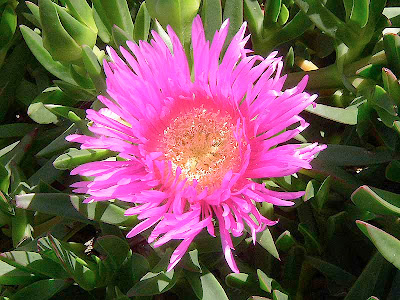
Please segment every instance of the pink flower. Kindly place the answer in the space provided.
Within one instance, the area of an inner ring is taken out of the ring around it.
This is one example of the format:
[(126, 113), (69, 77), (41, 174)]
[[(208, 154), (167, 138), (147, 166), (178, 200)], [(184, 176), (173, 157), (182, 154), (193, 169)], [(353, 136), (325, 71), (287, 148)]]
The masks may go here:
[[(254, 243), (256, 233), (276, 223), (259, 214), (256, 204), (264, 201), (280, 206), (290, 206), (294, 203), (286, 200), (302, 197), (303, 192), (279, 192), (266, 189), (264, 185), (254, 182), (248, 178), (280, 177), (292, 174), (303, 168), (311, 169), (310, 162), (316, 153), (324, 149), (324, 145), (312, 144), (304, 147), (298, 144), (284, 144), (310, 125), (298, 114), (316, 99), (316, 95), (311, 96), (304, 91), (307, 81), (307, 76), (294, 88), (282, 91), (286, 76), (280, 76), (283, 64), (276, 51), (265, 58), (255, 55), (249, 55), (250, 51), (244, 47), (250, 36), (244, 37), (246, 24), (239, 29), (222, 58), (221, 52), (229, 27), (228, 19), (215, 34), (212, 42), (206, 41), (200, 17), (196, 17), (192, 28), (193, 70), (192, 74), (183, 48), (177, 36), (171, 28), (167, 30), (173, 46), (172, 52), (157, 33), (153, 32), (151, 42), (140, 41), (138, 45), (133, 42), (126, 42), (133, 55), (121, 46), (122, 60), (112, 48), (106, 49), (113, 62), (104, 62), (104, 68), (107, 78), (107, 91), (110, 97), (98, 96), (99, 100), (107, 107), (98, 111), (87, 109), (87, 116), (93, 123), (89, 128), (95, 136), (70, 135), (67, 140), (82, 143), (81, 148), (109, 149), (117, 152), (125, 161), (104, 161), (87, 163), (74, 169), (71, 173), (94, 177), (93, 181), (82, 181), (74, 184), (75, 192), (90, 194), (86, 202), (116, 199), (136, 204), (126, 210), (126, 215), (137, 215), (141, 222), (128, 233), (126, 237), (132, 237), (152, 227), (148, 242), (157, 247), (173, 239), (182, 241), (172, 254), (168, 270), (172, 269), (180, 260), (197, 234), (205, 228), (214, 237), (214, 221), (218, 221), (223, 250), (227, 263), (234, 272), (239, 272), (233, 257), (231, 236), (242, 236), (245, 223), (250, 228)], [(288, 126), (295, 124), (297, 128), (284, 131)]]

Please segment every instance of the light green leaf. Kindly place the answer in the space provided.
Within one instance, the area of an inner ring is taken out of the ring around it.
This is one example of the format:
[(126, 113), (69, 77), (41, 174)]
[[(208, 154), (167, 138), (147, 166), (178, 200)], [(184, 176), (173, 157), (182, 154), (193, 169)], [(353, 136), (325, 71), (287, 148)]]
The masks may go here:
[(79, 150), (74, 148), (70, 148), (66, 153), (61, 155), (55, 160), (53, 164), (55, 168), (62, 170), (71, 169), (75, 168), (75, 167), (85, 163), (90, 162), (102, 160), (115, 155), (115, 152), (105, 149), (85, 149)]
[(151, 18), (148, 12), (145, 1), (144, 3), (143, 1), (136, 16), (134, 25), (133, 38), (136, 41), (142, 40), (147, 41), (149, 35), (150, 25)]
[(65, 66), (59, 62), (55, 61), (50, 54), (43, 46), (42, 38), (35, 32), (29, 28), (24, 25), (21, 25), (20, 28), (26, 43), (38, 61), (42, 64), (45, 69), (55, 76), (61, 79), (70, 83), (75, 83), (70, 73), (69, 68)]
[(342, 108), (324, 105), (322, 104), (316, 104), (315, 108), (311, 105), (305, 109), (308, 112), (333, 121), (340, 123), (349, 125), (353, 125), (357, 124), (357, 116), (358, 110), (357, 106), (350, 106), (344, 109)]
[(273, 300), (288, 300), (289, 298), (286, 294), (278, 290), (274, 290), (273, 293)]
[(31, 104), (28, 108), (28, 112), (27, 113), (28, 115), (31, 119), (39, 124), (49, 124), (54, 123), (55, 125), (58, 121), (58, 120), (57, 116), (45, 108), (44, 104), (41, 102)]
[(229, 300), (224, 290), (219, 282), (214, 275), (210, 272), (202, 265), (202, 273), (193, 272), (185, 271), (185, 277), (189, 282), (192, 288), (198, 299), (205, 300)]
[(400, 195), (383, 190), (369, 187), (365, 185), (360, 187), (352, 194), (351, 198), (354, 203), (360, 208), (371, 212), (376, 214), (391, 215), (400, 216)]
[(30, 273), (21, 270), (15, 267), (10, 265), (6, 262), (0, 261), (0, 284), (9, 285), (25, 285), (41, 279), (41, 277), (40, 276), (36, 276)]
[(273, 256), (278, 259), (279, 259), (279, 254), (277, 250), (272, 236), (269, 229), (267, 227), (263, 232), (259, 233), (257, 233), (256, 238), (257, 242)]
[(258, 269), (257, 270), (257, 274), (261, 289), (269, 293), (273, 293), (271, 292), (276, 289), (281, 289), (281, 287), (279, 283), (265, 274), (262, 270)]
[(82, 51), (80, 47), (68, 33), (64, 28), (57, 12), (56, 5), (50, 0), (39, 0), (39, 10), (43, 33), (43, 45), (55, 60), (67, 62), (73, 62), (80, 59)]
[(354, 22), (361, 28), (362, 28), (367, 24), (369, 15), (369, 4), (370, 0), (352, 0), (353, 3), (349, 19)]

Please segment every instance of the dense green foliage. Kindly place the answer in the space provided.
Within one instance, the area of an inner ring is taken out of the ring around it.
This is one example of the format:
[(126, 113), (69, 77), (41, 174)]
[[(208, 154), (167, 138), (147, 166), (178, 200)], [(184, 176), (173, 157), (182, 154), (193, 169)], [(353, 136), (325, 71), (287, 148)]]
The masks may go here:
[[(400, 18), (400, 2), (384, 0), (201, 0), (91, 0), (32, 1), (0, 0), (0, 252), (0, 299), (25, 299), (34, 300), (57, 299), (105, 299), (114, 300), (141, 299), (265, 300), (340, 299), (351, 300), (382, 299), (400, 299), (400, 119), (398, 113), (400, 102)], [(173, 271), (165, 272), (169, 257), (176, 244), (154, 249), (141, 237), (125, 240), (125, 231), (137, 223), (136, 217), (124, 217), (125, 204), (119, 201), (82, 204), (82, 196), (72, 195), (69, 185), (79, 179), (69, 175), (69, 170), (83, 163), (117, 155), (107, 150), (78, 150), (79, 145), (67, 143), (65, 136), (77, 132), (88, 133), (85, 109), (100, 107), (96, 95), (105, 93), (105, 80), (101, 65), (107, 43), (117, 49), (128, 40), (148, 40), (153, 29), (165, 38), (165, 25), (172, 24), (190, 54), (190, 25), (195, 14), (200, 14), (205, 25), (206, 35), (209, 40), (225, 18), (231, 18), (230, 37), (246, 20), (251, 34), (251, 49), (264, 56), (276, 49), (285, 59), (286, 87), (292, 87), (307, 73), (310, 77), (307, 91), (320, 95), (316, 107), (308, 107), (303, 117), (313, 125), (297, 140), (303, 143), (315, 141), (329, 145), (312, 163), (313, 168), (285, 178), (268, 178), (263, 181), (272, 189), (291, 191), (306, 190), (306, 195), (291, 208), (275, 208), (266, 203), (259, 207), (263, 214), (280, 222), (257, 236), (258, 243), (253, 245), (249, 236), (235, 239), (235, 253), (241, 274), (232, 273), (224, 260), (219, 239), (203, 234), (196, 238), (182, 262)]]

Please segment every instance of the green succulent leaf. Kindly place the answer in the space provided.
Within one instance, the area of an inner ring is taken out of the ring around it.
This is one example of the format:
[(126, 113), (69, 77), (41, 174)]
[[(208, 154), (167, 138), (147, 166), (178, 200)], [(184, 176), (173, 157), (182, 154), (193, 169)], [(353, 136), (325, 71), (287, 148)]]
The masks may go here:
[(58, 264), (47, 258), (43, 258), (39, 253), (28, 251), (9, 251), (11, 252), (6, 252), (1, 255), (0, 260), (5, 262), (23, 271), (34, 274), (40, 276), (45, 276), (58, 279), (67, 279), (68, 275), (62, 267), (62, 266)]
[(127, 2), (124, 0), (93, 0), (93, 4), (100, 18), (103, 23), (107, 28), (108, 32), (111, 32), (112, 25), (116, 25), (127, 33), (130, 37), (132, 39), (134, 25), (132, 19)]
[(77, 256), (74, 252), (67, 249), (65, 245), (51, 235), (38, 239), (38, 247), (43, 255), (48, 257), (56, 262), (60, 263), (65, 270), (79, 285), (79, 286), (85, 290), (91, 290), (95, 288), (96, 284), (96, 270), (92, 270), (91, 268), (94, 268), (94, 264), (91, 265), (87, 262)]
[(214, 275), (210, 272), (202, 265), (202, 273), (186, 271), (184, 272), (185, 276), (192, 288), (198, 299), (207, 300), (221, 299), (222, 300), (229, 300), (223, 288), (219, 282)]
[(53, 163), (54, 167), (61, 170), (72, 169), (84, 163), (102, 160), (112, 156), (115, 156), (115, 152), (105, 149), (85, 149), (79, 150), (74, 148), (70, 148), (66, 153), (59, 156)]
[(71, 63), (80, 59), (82, 50), (77, 42), (71, 37), (62, 24), (55, 4), (50, 0), (39, 0), (39, 8), (43, 34), (43, 47), (48, 50), (54, 60), (62, 61)]
[(317, 0), (295, 0), (295, 2), (299, 7), (310, 19), (316, 26), (326, 34), (334, 38), (337, 38), (341, 40), (350, 48), (357, 40), (356, 33), (351, 30), (347, 25), (332, 13), (321, 1)]
[[(147, 8), (150, 15), (153, 19), (157, 19), (164, 28), (166, 28), (168, 24), (173, 28), (175, 32), (184, 44), (188, 44), (190, 40), (191, 24), (199, 9), (200, 5), (200, 0), (147, 0), (146, 3)], [(168, 13), (166, 14), (166, 10)]]
[(278, 249), (283, 251), (285, 252), (289, 251), (290, 248), (296, 244), (296, 241), (288, 230), (287, 230), (281, 234), (277, 239), (275, 244)]
[[(201, 17), (203, 22), (205, 34), (207, 40), (212, 40), (215, 33), (221, 27), (222, 23), (222, 9), (220, 0), (203, 0), (202, 2)], [(250, 21), (249, 24), (250, 26)]]
[(46, 300), (50, 299), (59, 292), (64, 289), (70, 285), (70, 283), (64, 280), (58, 279), (44, 279), (31, 284), (21, 289), (13, 295), (12, 300), (23, 300), (27, 299), (34, 300)]
[(337, 266), (325, 261), (315, 257), (307, 256), (305, 262), (309, 264), (323, 274), (328, 278), (334, 281), (338, 284), (342, 286), (349, 287), (355, 282), (356, 278), (355, 276)]
[(225, 281), (228, 286), (232, 288), (243, 290), (250, 290), (248, 291), (256, 290), (258, 289), (256, 277), (252, 274), (240, 273), (231, 273), (226, 276)]
[(308, 112), (336, 122), (344, 124), (353, 125), (357, 124), (357, 118), (358, 110), (356, 106), (350, 106), (344, 109), (344, 108), (335, 107), (322, 104), (316, 104), (316, 107), (310, 106), (305, 109)]
[(272, 293), (274, 289), (275, 290), (278, 289), (278, 290), (282, 288), (281, 287), (279, 283), (265, 274), (262, 270), (258, 269), (257, 270), (257, 274), (260, 286), (261, 289), (269, 293)]
[(92, 9), (91, 8), (88, 4), (86, 0), (65, 0), (66, 5), (69, 12), (73, 17), (88, 27), (95, 33), (97, 33), (97, 28), (94, 20), (93, 13)]
[(308, 227), (306, 224), (302, 223), (298, 224), (298, 229), (303, 236), (304, 236), (306, 249), (307, 249), (309, 253), (321, 253), (322, 249), (317, 237), (315, 235)]
[(396, 76), (400, 76), (400, 37), (396, 34), (387, 34), (383, 36), (383, 43), (385, 52), (387, 59), (388, 64), (393, 72), (394, 72)]
[(279, 259), (279, 254), (277, 250), (272, 236), (269, 229), (267, 228), (262, 232), (257, 234), (256, 237), (257, 242), (273, 256), (278, 259)]
[(29, 28), (24, 25), (21, 25), (20, 28), (26, 43), (36, 58), (50, 73), (59, 78), (65, 81), (71, 83), (75, 83), (70, 73), (69, 68), (58, 62), (52, 56), (49, 51), (44, 48), (42, 38), (35, 32)]
[(227, 37), (225, 41), (225, 46), (226, 48), (229, 44), (232, 38), (243, 24), (243, 1), (241, 0), (226, 0), (223, 12), (223, 19), (225, 20), (229, 18), (229, 29)]
[(343, 0), (346, 11), (346, 14), (348, 19), (356, 24), (361, 28), (365, 27), (368, 21), (369, 15), (369, 8), (370, 0)]
[(264, 28), (268, 28), (271, 24), (276, 23), (278, 20), (281, 9), (282, 4), (282, 0), (268, 0), (265, 7), (264, 24)]
[(149, 35), (151, 18), (148, 12), (145, 1), (144, 3), (143, 1), (138, 12), (135, 19), (133, 34), (133, 39), (136, 41), (142, 40), (147, 41)]
[(36, 281), (40, 279), (43, 279), (39, 276), (36, 276), (28, 272), (23, 271), (3, 261), (0, 261), (0, 284), (5, 285), (24, 285), (29, 284)]
[(150, 272), (141, 278), (141, 280), (137, 283), (128, 291), (127, 295), (128, 297), (137, 296), (148, 296), (160, 294), (165, 292), (171, 289), (176, 283), (179, 276), (183, 269), (178, 269), (176, 270), (172, 270), (168, 272), (163, 271), (159, 272)]
[(371, 212), (376, 214), (391, 215), (400, 216), (400, 195), (383, 190), (366, 186), (365, 185), (360, 187), (352, 194), (351, 198), (354, 203), (360, 208)]
[(97, 57), (93, 51), (89, 46), (85, 45), (83, 45), (83, 51), (82, 55), (83, 61), (85, 68), (93, 82), (95, 86), (98, 93), (104, 93), (106, 89), (105, 78), (105, 77), (100, 64)]
[(287, 300), (289, 299), (288, 295), (287, 295), (284, 293), (278, 290), (274, 290), (273, 293), (273, 300)]
[(129, 244), (124, 240), (118, 237), (109, 235), (107, 236), (103, 236), (97, 239), (94, 247), (98, 252), (104, 256), (104, 258), (102, 261), (112, 272), (116, 272), (121, 266), (127, 257), (130, 249)]
[(390, 70), (386, 68), (382, 68), (382, 77), (385, 89), (392, 100), (397, 106), (400, 106), (400, 84), (396, 77)]
[(396, 182), (400, 182), (400, 161), (398, 160), (394, 160), (390, 162), (386, 168), (386, 173), (385, 171), (386, 178), (392, 181)]
[[(69, 14), (65, 8), (55, 5), (58, 14), (61, 22), (64, 28), (79, 46), (85, 44), (94, 47), (97, 37), (97, 28), (94, 30), (88, 27), (83, 23), (82, 23)], [(82, 1), (85, 2), (87, 1)]]
[(9, 5), (7, 5), (3, 11), (0, 21), (0, 50), (8, 44), (11, 40), (14, 35), (17, 25), (17, 15), (14, 9)]
[(34, 25), (40, 25), (37, 27), (41, 28), (40, 20), (40, 16), (39, 7), (35, 4), (29, 1), (26, 1), (26, 4), (29, 9), (31, 12), (36, 24)]
[(391, 235), (380, 229), (372, 225), (362, 221), (357, 221), (357, 225), (362, 232), (372, 241), (384, 258), (394, 265), (396, 268), (400, 269), (400, 259), (398, 255), (400, 248), (400, 241)]

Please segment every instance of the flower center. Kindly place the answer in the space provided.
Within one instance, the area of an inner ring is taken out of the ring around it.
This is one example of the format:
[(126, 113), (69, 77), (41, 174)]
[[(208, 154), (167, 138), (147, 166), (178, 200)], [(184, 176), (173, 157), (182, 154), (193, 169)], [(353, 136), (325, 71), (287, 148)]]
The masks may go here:
[(172, 120), (168, 127), (164, 130), (162, 139), (161, 140), (164, 153), (166, 159), (172, 162), (173, 171), (181, 167), (183, 177), (187, 178), (189, 182), (197, 181), (200, 187), (211, 187), (219, 184), (223, 178), (226, 172), (237, 167), (240, 161), (239, 146), (237, 141), (233, 133), (235, 127), (232, 123), (232, 119), (228, 114), (224, 114), (219, 111), (215, 112), (204, 107), (196, 108), (189, 112), (184, 113)]

